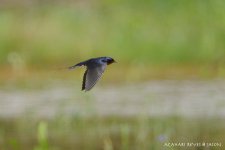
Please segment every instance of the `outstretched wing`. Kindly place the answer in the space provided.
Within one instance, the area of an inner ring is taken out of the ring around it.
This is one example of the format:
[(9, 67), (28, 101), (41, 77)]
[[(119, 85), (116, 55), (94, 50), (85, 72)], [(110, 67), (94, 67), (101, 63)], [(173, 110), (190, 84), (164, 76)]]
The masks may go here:
[(83, 90), (85, 90), (85, 85), (87, 73), (88, 70), (86, 70), (83, 76), (82, 89)]
[(101, 77), (107, 65), (100, 65), (102, 66), (98, 66), (93, 68), (87, 68), (87, 70), (86, 70), (84, 75), (83, 80), (82, 90), (88, 91), (92, 89), (93, 87)]

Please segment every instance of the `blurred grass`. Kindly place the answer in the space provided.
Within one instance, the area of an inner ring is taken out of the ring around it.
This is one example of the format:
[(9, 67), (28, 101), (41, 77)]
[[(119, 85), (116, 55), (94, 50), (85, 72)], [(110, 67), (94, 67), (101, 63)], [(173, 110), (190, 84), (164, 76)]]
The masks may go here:
[[(104, 56), (111, 56), (119, 63), (106, 71), (108, 82), (114, 83), (115, 81), (136, 82), (143, 80), (169, 78), (177, 79), (189, 77), (198, 78), (225, 77), (225, 0), (142, 0), (138, 1), (132, 0), (102, 0), (54, 1), (25, 0), (17, 2), (12, 0), (6, 1), (0, 0), (0, 85), (4, 84), (3, 88), (19, 85), (20, 87), (33, 88), (34, 85), (42, 87), (53, 81), (64, 80), (71, 82), (76, 76), (82, 78), (82, 71), (74, 73), (63, 73), (57, 68), (68, 66), (91, 57)], [(119, 149), (123, 150), (142, 149), (164, 149), (163, 142), (167, 141), (174, 142), (180, 141), (195, 142), (224, 142), (225, 137), (224, 120), (215, 118), (197, 119), (172, 117), (164, 118), (123, 118), (117, 117), (102, 118), (97, 116), (92, 118), (78, 117), (70, 118), (61, 117), (50, 120), (39, 120), (32, 118), (0, 119), (0, 148), (18, 150), (50, 150), (73, 149), (92, 150), (96, 149), (112, 150)]]
[(225, 38), (225, 2), (222, 0), (196, 0), (186, 0), (182, 1), (174, 0), (168, 1), (164, 0), (136, 1), (130, 1), (126, 0), (122, 1), (105, 1), (101, 0), (97, 1), (87, 1), (67, 1), (63, 2), (59, 1), (55, 2), (51, 1), (46, 2), (36, 1), (27, 2), (23, 0), (22, 4), (12, 3), (6, 3), (0, 7), (0, 61), (1, 67), (8, 67), (16, 69), (18, 67), (22, 69), (26, 68), (33, 69), (38, 68), (45, 69), (60, 66), (69, 65), (91, 57), (102, 56), (110, 56), (115, 58), (123, 68), (132, 65), (136, 66), (145, 65), (145, 72), (149, 72), (148, 66), (154, 66), (162, 70), (168, 67), (181, 66), (185, 67), (188, 66), (194, 66), (201, 70), (208, 72), (218, 72), (224, 76)]
[[(141, 117), (133, 118), (107, 117), (107, 118), (95, 116), (94, 119), (76, 116), (72, 118), (61, 117), (55, 119), (38, 121), (37, 119), (33, 120), (29, 120), (28, 118), (22, 118), (15, 120), (1, 120), (0, 123), (1, 130), (0, 135), (0, 145), (1, 149), (28, 150), (34, 149), (35, 150), (61, 150), (65, 149), (70, 150), (74, 149), (91, 150), (133, 150), (138, 150), (140, 149), (145, 150), (150, 149), (154, 150), (161, 149), (172, 149), (176, 150), (181, 149), (187, 149), (187, 147), (165, 147), (164, 142), (191, 142), (195, 143), (204, 142), (213, 142), (224, 143), (225, 135), (224, 120), (215, 118), (202, 119), (196, 118), (181, 118), (173, 116), (169, 117), (159, 117), (155, 118)], [(207, 147), (190, 147), (190, 149), (203, 149)], [(219, 149), (223, 147), (210, 147), (210, 149)]]

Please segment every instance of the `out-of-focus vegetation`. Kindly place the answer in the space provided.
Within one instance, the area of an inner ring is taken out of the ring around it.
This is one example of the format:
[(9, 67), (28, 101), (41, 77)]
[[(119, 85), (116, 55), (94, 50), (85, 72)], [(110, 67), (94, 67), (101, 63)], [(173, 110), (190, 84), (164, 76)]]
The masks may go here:
[(167, 146), (164, 144), (169, 142), (186, 143), (200, 143), (204, 142), (207, 143), (212, 142), (222, 144), (221, 146), (211, 146), (207, 147), (203, 146), (196, 147), (190, 146), (188, 149), (222, 149), (225, 137), (224, 121), (220, 119), (196, 119), (182, 119), (178, 117), (156, 118), (150, 118), (142, 117), (134, 118), (112, 117), (104, 118), (96, 116), (94, 118), (96, 119), (89, 118), (85, 118), (77, 116), (73, 118), (61, 117), (55, 120), (43, 121), (30, 121), (29, 126), (27, 123), (30, 119), (23, 119), (15, 121), (11, 120), (11, 121), (4, 120), (4, 122), (0, 122), (1, 127), (0, 138), (0, 145), (2, 149), (29, 150), (62, 150), (66, 149), (71, 150), (77, 149), (86, 150), (140, 150), (138, 149), (146, 150), (171, 149), (175, 150), (186, 149), (188, 147)]
[[(155, 78), (192, 78), (225, 77), (225, 0), (219, 0), (112, 0), (23, 0), (19, 1), (13, 0), (0, 0), (0, 83), (1, 87), (0, 100), (5, 88), (14, 87), (12, 93), (18, 89), (24, 87), (29, 88), (46, 86), (53, 81), (67, 84), (75, 79), (82, 80), (73, 76), (82, 76), (83, 70), (78, 73), (66, 73), (60, 69), (91, 57), (106, 56), (111, 56), (118, 62), (105, 72), (107, 75), (106, 82), (125, 81), (133, 82)], [(0, 150), (75, 150), (137, 150), (180, 149), (180, 147), (163, 147), (164, 142), (220, 142), (224, 146), (225, 132), (223, 119), (217, 118), (206, 118), (201, 119), (169, 116), (165, 117), (152, 117), (144, 116), (132, 117), (110, 116), (102, 117), (91, 114), (91, 118), (79, 116), (62, 116), (44, 120), (37, 118), (22, 117), (13, 119), (7, 118), (0, 118)], [(191, 147), (195, 149), (207, 149), (207, 147)], [(218, 149), (218, 147), (210, 147), (210, 149)], [(7, 98), (7, 102), (14, 102)], [(94, 98), (90, 95), (90, 101)], [(32, 101), (32, 97), (27, 97)], [(17, 104), (15, 108), (21, 106)], [(4, 105), (0, 107), (6, 109)]]
[[(144, 69), (146, 73), (151, 70), (148, 66), (152, 67), (153, 72), (167, 68), (185, 68), (194, 68), (194, 73), (200, 74), (203, 73), (199, 69), (206, 73), (211, 72), (218, 72), (224, 76), (225, 38), (225, 2), (222, 0), (196, 0), (185, 0), (181, 1), (177, 0), (149, 0), (133, 1), (127, 0), (121, 1), (101, 0), (97, 1), (85, 0), (78, 1), (30, 1), (12, 2), (2, 1), (0, 9), (0, 59), (1, 67), (24, 68), (39, 68), (44, 69), (59, 66), (69, 65), (88, 58), (105, 55), (114, 57), (124, 69), (131, 66)], [(188, 71), (182, 74), (188, 73)]]

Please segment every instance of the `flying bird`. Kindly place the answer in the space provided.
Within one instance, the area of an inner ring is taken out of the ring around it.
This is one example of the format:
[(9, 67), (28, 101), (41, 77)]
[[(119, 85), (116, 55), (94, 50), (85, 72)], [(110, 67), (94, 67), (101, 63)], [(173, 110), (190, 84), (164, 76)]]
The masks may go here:
[(109, 57), (99, 57), (95, 58), (92, 58), (85, 61), (83, 61), (68, 68), (71, 70), (77, 68), (75, 67), (86, 66), (86, 70), (83, 76), (82, 89), (82, 91), (88, 91), (92, 89), (97, 82), (101, 77), (106, 68), (106, 66), (116, 62), (113, 58)]

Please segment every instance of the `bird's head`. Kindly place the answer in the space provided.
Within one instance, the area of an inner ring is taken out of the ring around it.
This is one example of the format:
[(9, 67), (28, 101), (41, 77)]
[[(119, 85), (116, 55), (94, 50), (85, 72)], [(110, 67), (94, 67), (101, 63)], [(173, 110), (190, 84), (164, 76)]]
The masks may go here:
[(107, 63), (107, 65), (109, 65), (113, 63), (117, 63), (116, 62), (113, 58), (109, 57), (104, 57), (102, 61)]
[(117, 63), (116, 62), (113, 58), (109, 57), (106, 57), (107, 65), (109, 65), (113, 63)]

